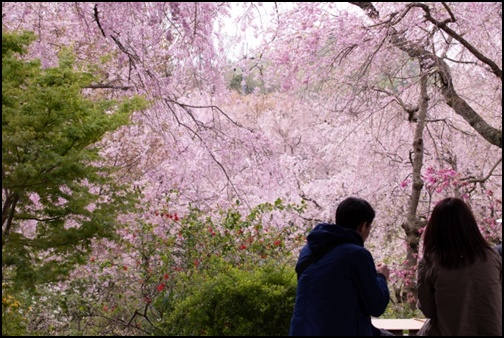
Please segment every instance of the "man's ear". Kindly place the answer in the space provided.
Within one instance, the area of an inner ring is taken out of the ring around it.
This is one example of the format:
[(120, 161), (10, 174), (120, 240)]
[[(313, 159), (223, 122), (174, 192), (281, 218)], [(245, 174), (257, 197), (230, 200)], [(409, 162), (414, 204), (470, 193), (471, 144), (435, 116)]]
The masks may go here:
[(365, 227), (367, 222), (363, 222), (357, 227), (356, 231), (359, 233), (360, 233), (364, 230), (364, 226)]

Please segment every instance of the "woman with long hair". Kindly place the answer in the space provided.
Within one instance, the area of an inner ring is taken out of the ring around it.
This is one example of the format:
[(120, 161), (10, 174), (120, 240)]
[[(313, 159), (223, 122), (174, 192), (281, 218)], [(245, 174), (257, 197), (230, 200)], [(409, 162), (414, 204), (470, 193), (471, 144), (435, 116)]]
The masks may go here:
[(466, 335), (479, 336), (502, 336), (502, 259), (494, 248), (483, 238), (471, 209), (464, 201), (458, 198), (445, 198), (436, 204), (424, 232), (423, 241), (423, 256), (419, 263), (417, 279), (418, 295), (418, 307), (428, 319), (418, 334), (428, 336), (462, 336)]

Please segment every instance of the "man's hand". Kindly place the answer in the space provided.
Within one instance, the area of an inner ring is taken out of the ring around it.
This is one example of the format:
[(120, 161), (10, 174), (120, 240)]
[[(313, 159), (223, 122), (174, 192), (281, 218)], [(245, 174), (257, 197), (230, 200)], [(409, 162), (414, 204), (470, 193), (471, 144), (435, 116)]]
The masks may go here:
[(379, 273), (383, 275), (388, 281), (390, 273), (388, 266), (386, 264), (380, 263), (381, 264), (377, 264), (376, 271), (377, 269), (377, 273)]

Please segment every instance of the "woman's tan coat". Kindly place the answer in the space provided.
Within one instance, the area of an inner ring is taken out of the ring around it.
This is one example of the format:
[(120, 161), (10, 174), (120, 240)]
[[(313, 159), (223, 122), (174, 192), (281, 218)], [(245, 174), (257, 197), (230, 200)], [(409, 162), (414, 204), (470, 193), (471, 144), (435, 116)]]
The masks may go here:
[(502, 336), (502, 259), (496, 250), (489, 250), (486, 261), (477, 261), (471, 266), (449, 271), (434, 264), (430, 266), (422, 259), (419, 264), (417, 283), (418, 289), (418, 306), (425, 316), (429, 319), (417, 335), (430, 336)]

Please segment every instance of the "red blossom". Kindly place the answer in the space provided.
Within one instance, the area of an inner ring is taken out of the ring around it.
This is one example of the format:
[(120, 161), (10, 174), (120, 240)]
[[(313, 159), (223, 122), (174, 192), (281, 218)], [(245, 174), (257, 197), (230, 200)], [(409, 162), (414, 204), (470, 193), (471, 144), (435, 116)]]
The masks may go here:
[(163, 279), (167, 280), (168, 278), (169, 280), (169, 276), (166, 272), (163, 276)]
[(164, 290), (166, 286), (164, 285), (166, 284), (162, 283), (157, 286), (157, 291), (161, 292), (162, 291)]

